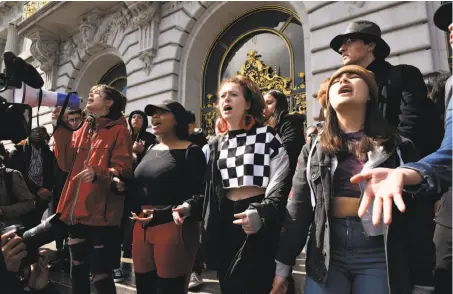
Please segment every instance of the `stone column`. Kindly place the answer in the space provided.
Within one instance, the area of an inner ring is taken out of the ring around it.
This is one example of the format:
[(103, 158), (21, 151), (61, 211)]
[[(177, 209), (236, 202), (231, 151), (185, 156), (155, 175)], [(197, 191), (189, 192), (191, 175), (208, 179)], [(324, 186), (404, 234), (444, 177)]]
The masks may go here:
[(3, 63), (3, 53), (5, 50), (6, 40), (2, 39), (0, 39), (0, 70), (1, 70)]
[[(17, 28), (15, 24), (11, 23), (8, 26), (7, 38), (6, 41), (4, 53), (5, 52), (9, 51), (17, 55), (19, 54), (19, 37)], [(13, 101), (13, 90), (8, 90), (4, 92), (3, 91), (2, 95), (4, 98), (11, 102)], [(4, 65), (2, 61), (2, 72), (4, 69)]]

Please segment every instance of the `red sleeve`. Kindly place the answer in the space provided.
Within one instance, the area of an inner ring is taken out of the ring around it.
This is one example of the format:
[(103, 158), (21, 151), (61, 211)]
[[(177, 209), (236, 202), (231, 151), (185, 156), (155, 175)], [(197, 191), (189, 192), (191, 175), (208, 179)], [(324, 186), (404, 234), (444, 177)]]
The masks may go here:
[(75, 156), (75, 149), (72, 143), (72, 138), (73, 132), (61, 127), (54, 131), (53, 135), (55, 144), (54, 147), (54, 151), (57, 162), (61, 170), (65, 172), (69, 172), (72, 167), (74, 163)]
[(112, 150), (112, 154), (110, 160), (110, 164), (109, 168), (105, 168), (98, 166), (90, 166), (95, 170), (98, 180), (110, 181), (111, 172), (117, 172), (123, 177), (128, 179), (132, 178), (132, 139), (129, 131), (124, 127), (117, 132), (117, 136)]

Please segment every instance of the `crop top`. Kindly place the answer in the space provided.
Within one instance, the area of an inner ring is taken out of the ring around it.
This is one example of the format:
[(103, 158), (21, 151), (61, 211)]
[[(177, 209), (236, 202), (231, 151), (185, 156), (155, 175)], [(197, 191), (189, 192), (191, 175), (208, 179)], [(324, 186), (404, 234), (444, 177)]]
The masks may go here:
[(186, 155), (187, 149), (159, 150), (150, 149), (135, 170), (134, 174), (137, 191), (138, 202), (142, 205), (178, 205), (189, 199), (194, 195), (203, 193), (202, 188), (206, 167), (206, 159), (200, 147), (196, 146), (192, 146)]
[(281, 140), (273, 128), (266, 126), (254, 127), (247, 131), (243, 130), (228, 132), (226, 136), (219, 142), (220, 152), (217, 164), (221, 175), (224, 188), (234, 188), (246, 186), (255, 186), (263, 188), (267, 188), (271, 175), (271, 162), (274, 157), (284, 150)]
[[(363, 168), (364, 164), (356, 155), (346, 151), (347, 152), (343, 151), (336, 154), (338, 161), (338, 165), (335, 171), (333, 179), (334, 187), (334, 196), (350, 197), (355, 198), (360, 198), (361, 194), (360, 188), (358, 184), (354, 184), (350, 182), (350, 178), (355, 175), (361, 172)], [(350, 133), (345, 134), (348, 140), (354, 143), (358, 141), (363, 135), (363, 130), (358, 132)]]

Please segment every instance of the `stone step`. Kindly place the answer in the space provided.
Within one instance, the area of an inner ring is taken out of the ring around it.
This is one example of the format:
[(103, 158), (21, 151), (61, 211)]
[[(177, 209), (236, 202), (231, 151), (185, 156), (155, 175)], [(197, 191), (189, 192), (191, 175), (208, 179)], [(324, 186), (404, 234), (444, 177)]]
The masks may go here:
[[(132, 259), (122, 258), (122, 262), (123, 272), (125, 280), (121, 283), (116, 283), (117, 294), (135, 294), (136, 292), (135, 280), (132, 263)], [(188, 294), (220, 294), (220, 289), (216, 273), (213, 271), (204, 271), (203, 276), (204, 284)], [(303, 290), (305, 279), (305, 256), (303, 253), (296, 259), (296, 264), (293, 268), (293, 275), (296, 285), (296, 293), (303, 294)], [(51, 272), (50, 278), (56, 285), (62, 294), (71, 294), (71, 282), (69, 274), (58, 272)], [(49, 249), (55, 252), (55, 247), (54, 242), (45, 246)], [(92, 289), (91, 293), (96, 293), (96, 291), (92, 285)]]

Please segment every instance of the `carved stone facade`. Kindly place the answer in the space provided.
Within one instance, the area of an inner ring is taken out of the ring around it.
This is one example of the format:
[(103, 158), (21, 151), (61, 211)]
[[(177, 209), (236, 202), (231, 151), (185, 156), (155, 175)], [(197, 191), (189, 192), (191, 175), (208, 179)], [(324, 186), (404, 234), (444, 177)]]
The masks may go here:
[(29, 37), (32, 41), (31, 45), (30, 50), (33, 56), (40, 64), (40, 69), (45, 73), (44, 82), (44, 87), (48, 89), (54, 89), (54, 80), (57, 69), (57, 62), (59, 54), (59, 45), (55, 39), (51, 37), (47, 34), (40, 30), (37, 31)]
[[(407, 63), (419, 67), (423, 74), (428, 75), (438, 70), (448, 70), (445, 36), (435, 28), (432, 22), (432, 15), (441, 2), (400, 2), (396, 1), (378, 2), (350, 1), (346, 2), (300, 1), (269, 2), (263, 1), (186, 1), (152, 2), (142, 1), (96, 2), (49, 1), (47, 5), (22, 21), (19, 1), (16, 8), (0, 12), (0, 18), (11, 20), (18, 26), (20, 37), (32, 40), (30, 48), (23, 48), (21, 56), (28, 60), (36, 62), (46, 81), (46, 88), (61, 91), (75, 90), (84, 96), (92, 84), (97, 82), (108, 69), (121, 62), (125, 65), (127, 73), (127, 96), (129, 101), (126, 113), (136, 109), (143, 109), (147, 104), (169, 99), (179, 100), (190, 110), (199, 115), (201, 95), (202, 67), (211, 45), (222, 30), (246, 11), (270, 5), (293, 11), (303, 25), (304, 52), (294, 52), (304, 55), (307, 103), (300, 106), (307, 109), (309, 124), (313, 116), (319, 114), (316, 100), (311, 98), (317, 91), (318, 85), (341, 64), (341, 58), (328, 47), (333, 36), (343, 32), (351, 20), (366, 19), (377, 22), (381, 26), (384, 38), (393, 50), (389, 60), (392, 64)], [(50, 24), (60, 24), (60, 28), (66, 30), (64, 34), (48, 33), (54, 29)], [(5, 39), (1, 33), (8, 28), (0, 21), (0, 39)]]

